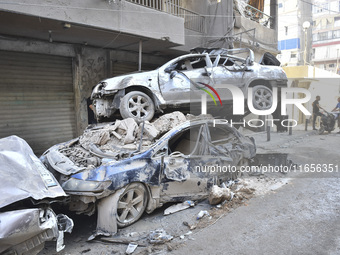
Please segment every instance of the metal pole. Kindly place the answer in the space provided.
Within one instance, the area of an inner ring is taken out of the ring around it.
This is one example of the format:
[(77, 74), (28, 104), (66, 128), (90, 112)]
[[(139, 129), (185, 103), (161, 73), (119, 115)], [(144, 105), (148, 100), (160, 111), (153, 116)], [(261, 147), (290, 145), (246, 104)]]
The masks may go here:
[(289, 129), (289, 135), (292, 135), (292, 122), (290, 122), (290, 125), (288, 129)]
[(307, 60), (306, 62), (307, 56), (307, 28), (304, 28), (304, 34), (305, 32), (304, 38), (305, 42), (304, 49), (304, 65), (306, 65)]
[(267, 141), (270, 141), (270, 127), (268, 124), (267, 129)]
[(141, 71), (142, 69), (142, 41), (140, 38), (139, 45), (139, 60), (138, 71)]
[(335, 73), (338, 74), (339, 64), (339, 49), (337, 49), (337, 58), (336, 71)]

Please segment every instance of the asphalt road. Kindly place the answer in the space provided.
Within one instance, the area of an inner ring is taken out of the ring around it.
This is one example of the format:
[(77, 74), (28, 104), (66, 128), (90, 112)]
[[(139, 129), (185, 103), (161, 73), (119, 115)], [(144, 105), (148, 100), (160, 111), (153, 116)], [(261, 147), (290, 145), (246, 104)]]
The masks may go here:
[[(340, 254), (340, 172), (290, 174), (293, 178), (290, 183), (271, 193), (251, 199), (246, 206), (242, 206), (228, 214), (217, 223), (193, 235), (194, 241), (188, 240), (185, 245), (175, 250), (171, 254), (278, 254)], [(290, 152), (295, 162), (304, 164), (321, 163), (340, 165), (340, 153), (339, 149), (340, 135), (331, 134), (322, 136), (312, 135), (304, 138), (297, 143), (293, 143), (288, 146), (280, 146), (285, 150)]]

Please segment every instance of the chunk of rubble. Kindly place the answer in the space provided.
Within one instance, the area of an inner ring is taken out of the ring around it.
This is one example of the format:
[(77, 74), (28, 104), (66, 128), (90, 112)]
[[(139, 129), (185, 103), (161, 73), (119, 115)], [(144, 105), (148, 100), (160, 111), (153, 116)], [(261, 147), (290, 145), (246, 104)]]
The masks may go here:
[(186, 209), (191, 207), (195, 206), (195, 203), (192, 201), (189, 200), (187, 201), (173, 205), (164, 210), (164, 215), (169, 215)]
[(187, 119), (183, 113), (178, 111), (175, 111), (175, 112), (163, 115), (156, 120), (152, 123), (156, 129), (160, 131), (160, 133), (164, 133), (183, 122), (185, 122)]
[(211, 190), (209, 194), (209, 203), (212, 205), (216, 205), (226, 200), (231, 200), (232, 196), (232, 193), (229, 188), (221, 188), (216, 185), (214, 185)]
[(173, 236), (167, 234), (165, 230), (163, 229), (157, 229), (159, 230), (151, 231), (148, 238), (150, 243), (155, 244), (162, 244), (169, 241), (173, 239)]
[[(147, 121), (144, 124), (143, 136), (145, 139), (145, 135), (148, 140), (153, 140), (158, 137), (159, 137), (160, 133), (160, 129), (159, 131), (154, 125)], [(143, 123), (140, 123), (139, 130), (139, 136), (143, 127)]]

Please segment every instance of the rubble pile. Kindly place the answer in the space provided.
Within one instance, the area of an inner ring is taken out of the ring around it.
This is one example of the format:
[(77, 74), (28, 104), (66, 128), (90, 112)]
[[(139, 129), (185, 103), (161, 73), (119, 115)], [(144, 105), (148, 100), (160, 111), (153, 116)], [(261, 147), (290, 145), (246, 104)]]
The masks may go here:
[(87, 160), (81, 160), (81, 158), (91, 158), (91, 165), (95, 166), (100, 164), (100, 159), (93, 160), (93, 154), (100, 158), (110, 158), (118, 160), (118, 159), (130, 156), (132, 152), (138, 150), (143, 151), (150, 147), (154, 142), (164, 134), (176, 126), (192, 118), (192, 115), (187, 117), (181, 112), (178, 111), (163, 115), (152, 122), (146, 121), (138, 125), (134, 119), (130, 118), (122, 120), (117, 120), (113, 123), (111, 123), (86, 130), (82, 136), (80, 136), (77, 142), (71, 145), (67, 145), (59, 150), (61, 152), (79, 166), (87, 166), (88, 164)]
[(226, 200), (231, 200), (232, 196), (232, 193), (230, 189), (226, 187), (225, 188), (221, 188), (216, 185), (214, 185), (211, 190), (209, 194), (209, 203), (212, 205), (216, 205)]
[(223, 184), (222, 187), (215, 185), (211, 188), (208, 198), (210, 204), (213, 205), (218, 205), (223, 204), (230, 201), (239, 200), (239, 201), (246, 200), (250, 198), (254, 195), (256, 189), (252, 188), (247, 188), (243, 182), (239, 183), (238, 181), (235, 186), (234, 183), (230, 185), (232, 187), (227, 187)]

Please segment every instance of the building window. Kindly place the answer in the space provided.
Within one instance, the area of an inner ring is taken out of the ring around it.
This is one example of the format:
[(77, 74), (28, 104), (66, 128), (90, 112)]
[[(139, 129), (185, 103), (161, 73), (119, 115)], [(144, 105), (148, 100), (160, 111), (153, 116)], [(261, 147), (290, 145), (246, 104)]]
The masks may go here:
[(296, 58), (297, 56), (297, 54), (295, 53), (291, 53), (291, 58)]
[(323, 33), (318, 33), (318, 37), (317, 40), (319, 41), (323, 40), (327, 40), (328, 38), (328, 32), (321, 32)]
[(335, 65), (333, 64), (329, 64), (329, 68), (334, 68)]
[(286, 37), (288, 34), (288, 26), (284, 26), (285, 32)]
[(334, 20), (334, 27), (339, 27), (340, 25), (340, 17), (335, 17)]
[(340, 30), (334, 30), (332, 34), (332, 37), (333, 39), (340, 38)]
[(279, 3), (278, 6), (278, 8), (283, 8), (283, 3)]
[(314, 43), (315, 42), (316, 42), (318, 37), (317, 34), (313, 34), (312, 38), (313, 37), (312, 39)]
[(313, 13), (320, 13), (324, 12), (329, 11), (329, 6), (328, 8), (329, 4), (328, 3), (324, 3), (322, 4), (318, 4), (313, 6)]

